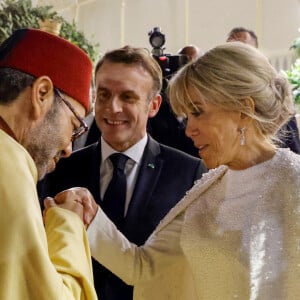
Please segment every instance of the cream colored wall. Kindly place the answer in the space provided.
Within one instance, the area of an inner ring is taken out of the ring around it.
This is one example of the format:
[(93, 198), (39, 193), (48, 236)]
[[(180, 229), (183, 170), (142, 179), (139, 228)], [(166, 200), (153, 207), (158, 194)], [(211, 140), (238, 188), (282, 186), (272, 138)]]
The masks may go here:
[(148, 31), (158, 25), (166, 35), (166, 52), (174, 53), (185, 44), (195, 44), (204, 51), (216, 45), (225, 41), (227, 33), (235, 26), (243, 26), (255, 30), (259, 37), (260, 48), (270, 59), (274, 64), (278, 63), (278, 57), (282, 57), (286, 60), (279, 62), (278, 69), (282, 65), (288, 65), (293, 60), (292, 52), (288, 50), (293, 39), (300, 35), (298, 31), (300, 24), (300, 0), (211, 0), (207, 1), (201, 0), (70, 0), (61, 1), (50, 0), (35, 1), (56, 5), (61, 14), (70, 20), (75, 17), (79, 27), (93, 40), (100, 43), (101, 52), (128, 44), (150, 48), (148, 40)]

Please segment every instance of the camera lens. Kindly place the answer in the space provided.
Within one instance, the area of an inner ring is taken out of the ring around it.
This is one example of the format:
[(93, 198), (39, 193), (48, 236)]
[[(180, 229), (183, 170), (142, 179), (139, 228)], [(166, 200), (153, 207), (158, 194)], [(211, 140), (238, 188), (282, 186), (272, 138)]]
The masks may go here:
[(164, 43), (162, 36), (153, 36), (151, 39), (151, 45), (156, 48), (160, 48)]
[(160, 48), (164, 45), (165, 41), (165, 36), (161, 31), (159, 27), (154, 27), (152, 31), (149, 32), (149, 41), (152, 47), (155, 48)]

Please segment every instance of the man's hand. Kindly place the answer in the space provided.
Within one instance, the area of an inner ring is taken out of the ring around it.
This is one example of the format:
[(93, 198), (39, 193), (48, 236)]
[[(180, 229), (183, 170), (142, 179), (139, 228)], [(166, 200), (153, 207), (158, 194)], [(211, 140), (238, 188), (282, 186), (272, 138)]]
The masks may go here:
[(97, 212), (98, 206), (89, 190), (85, 188), (79, 187), (75, 187), (70, 189), (65, 190), (59, 193), (53, 198), (48, 197), (44, 199), (44, 203), (46, 210), (51, 207), (58, 206), (72, 211), (79, 215), (86, 227), (90, 224)]

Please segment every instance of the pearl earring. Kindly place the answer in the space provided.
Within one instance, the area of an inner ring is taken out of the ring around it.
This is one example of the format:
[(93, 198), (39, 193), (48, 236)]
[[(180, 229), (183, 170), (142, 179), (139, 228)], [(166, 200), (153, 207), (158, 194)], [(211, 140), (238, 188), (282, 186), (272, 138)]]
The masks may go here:
[(240, 145), (243, 146), (245, 145), (245, 129), (247, 128), (244, 127), (240, 129), (241, 134), (240, 141)]

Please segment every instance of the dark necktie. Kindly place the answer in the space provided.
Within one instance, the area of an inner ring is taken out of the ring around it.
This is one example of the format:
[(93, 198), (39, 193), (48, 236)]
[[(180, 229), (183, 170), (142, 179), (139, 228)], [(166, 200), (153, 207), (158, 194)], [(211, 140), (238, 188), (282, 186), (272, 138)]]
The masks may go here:
[(110, 219), (117, 225), (124, 219), (124, 212), (126, 196), (126, 176), (124, 172), (125, 165), (128, 158), (127, 156), (120, 153), (113, 153), (109, 158), (113, 165), (113, 176), (108, 186), (104, 196), (102, 206), (103, 210)]

